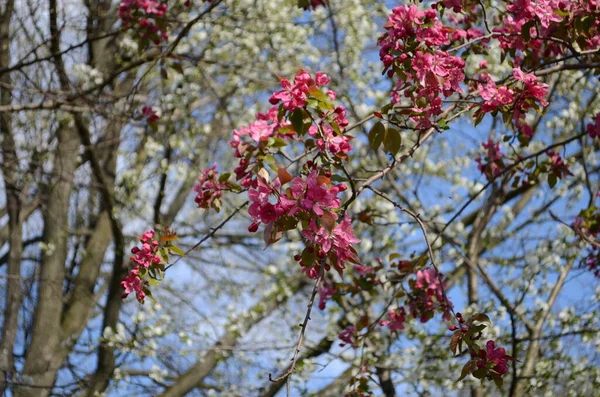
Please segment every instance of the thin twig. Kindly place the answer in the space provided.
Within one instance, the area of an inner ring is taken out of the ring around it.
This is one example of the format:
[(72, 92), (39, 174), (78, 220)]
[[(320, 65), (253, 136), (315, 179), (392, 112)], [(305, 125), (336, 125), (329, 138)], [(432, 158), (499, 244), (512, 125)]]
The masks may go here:
[(215, 227), (207, 234), (193, 246), (186, 251), (183, 256), (178, 257), (173, 263), (168, 265), (165, 269), (165, 271), (177, 263), (177, 262), (200, 246), (205, 241), (213, 237), (218, 230), (219, 230), (227, 223), (240, 211), (249, 204), (249, 200), (245, 202), (239, 206), (218, 225)]
[(301, 328), (300, 334), (296, 345), (294, 354), (290, 368), (283, 374), (277, 378), (273, 378), (271, 373), (269, 373), (269, 381), (274, 382), (278, 382), (286, 378), (286, 387), (287, 397), (290, 397), (290, 385), (289, 380), (296, 367), (299, 353), (301, 349), (308, 324), (311, 318), (310, 316), (318, 290), (318, 286), (323, 278), (325, 266), (324, 259), (320, 264), (320, 269), (319, 274), (315, 282), (307, 308), (307, 311), (304, 318), (304, 321), (300, 324)]
[(402, 206), (391, 199), (377, 189), (370, 186), (366, 187), (380, 197), (392, 204), (396, 208), (412, 217), (419, 225), (424, 237), (431, 263), (436, 271), (438, 279), (440, 283), (440, 288), (448, 309), (452, 314), (454, 318), (458, 320), (454, 311), (453, 307), (449, 305), (450, 301), (445, 290), (443, 278), (438, 266), (435, 262), (433, 250), (430, 242), (429, 241), (426, 228), (423, 222), (420, 218), (420, 215), (413, 212)]

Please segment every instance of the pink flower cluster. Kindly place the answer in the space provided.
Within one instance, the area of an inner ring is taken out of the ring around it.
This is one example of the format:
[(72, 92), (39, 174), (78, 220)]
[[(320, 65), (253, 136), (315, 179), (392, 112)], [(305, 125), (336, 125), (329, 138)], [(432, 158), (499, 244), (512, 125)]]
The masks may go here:
[(478, 83), (478, 88), (480, 95), (484, 101), (481, 107), (481, 109), (484, 113), (493, 112), (500, 110), (505, 106), (512, 104), (514, 97), (514, 91), (508, 87), (502, 86), (497, 86), (488, 73), (482, 73), (480, 80), (486, 84)]
[(165, 24), (164, 18), (168, 5), (158, 0), (122, 0), (119, 7), (118, 13), (122, 23), (123, 29), (127, 29), (132, 25), (136, 25), (140, 30), (141, 38), (152, 40), (155, 44), (159, 44), (163, 40), (168, 40), (168, 35), (164, 27), (158, 27)]
[[(317, 225), (314, 219), (311, 219), (309, 229), (303, 230), (302, 234), (307, 241), (314, 244), (320, 259), (329, 256), (331, 262), (335, 267), (339, 271), (343, 270), (347, 261), (357, 262), (357, 255), (352, 246), (352, 245), (361, 241), (354, 235), (350, 218), (346, 217), (330, 231), (328, 227), (321, 225)], [(307, 273), (312, 278), (316, 278), (316, 268), (312, 273)], [(336, 221), (338, 216), (333, 214)], [(301, 266), (305, 265), (301, 260)]]
[(567, 1), (563, 0), (515, 0), (513, 3), (507, 6), (507, 10), (513, 13), (515, 19), (528, 21), (535, 17), (538, 19), (542, 27), (546, 29), (548, 28), (551, 22), (560, 22), (564, 19), (554, 10), (564, 9), (566, 5)]
[[(256, 181), (252, 179), (251, 170), (259, 162), (253, 156), (257, 150), (261, 151), (270, 138), (275, 138), (287, 140), (294, 135), (294, 131), (290, 131), (291, 123), (285, 120), (278, 119), (278, 107), (272, 106), (267, 113), (258, 112), (256, 121), (233, 131), (233, 139), (228, 143), (235, 151), (234, 157), (240, 158), (239, 165), (233, 170), (236, 176), (236, 180), (241, 181), (240, 184), (245, 187), (256, 186)], [(253, 142), (244, 142), (243, 136), (249, 136)]]
[(210, 208), (220, 209), (220, 199), (224, 190), (229, 190), (227, 183), (219, 181), (217, 177), (218, 173), (216, 170), (216, 162), (210, 167), (205, 169), (198, 178), (198, 184), (193, 188), (197, 193), (195, 201), (199, 208), (207, 209)]
[(391, 332), (395, 332), (404, 330), (405, 326), (404, 324), (406, 320), (406, 310), (402, 307), (391, 309), (388, 312), (388, 316), (389, 320), (383, 320), (378, 323), (382, 326), (389, 326)]
[(442, 311), (444, 320), (450, 320), (450, 310), (453, 304), (447, 300), (443, 292), (443, 286), (440, 280), (440, 276), (434, 268), (428, 268), (423, 270), (419, 270), (416, 274), (417, 278), (412, 287), (412, 296), (409, 305), (409, 310), (413, 318), (419, 318), (422, 323), (426, 322), (433, 317), (433, 313), (436, 309)]
[(340, 343), (339, 346), (342, 347), (346, 346), (348, 344), (354, 347), (358, 346), (357, 345), (357, 330), (355, 326), (348, 326), (340, 333), (338, 337), (344, 343)]
[(143, 116), (149, 124), (153, 124), (157, 122), (159, 119), (159, 117), (156, 110), (149, 106), (144, 106), (142, 109), (142, 114)]
[(419, 129), (429, 128), (432, 124), (432, 118), (442, 113), (442, 96), (445, 98), (462, 91), (460, 84), (465, 80), (464, 69), (465, 63), (462, 58), (450, 55), (438, 47), (450, 44), (450, 39), (460, 38), (471, 39), (483, 35), (477, 29), (470, 29), (459, 34), (459, 30), (444, 26), (437, 17), (437, 11), (432, 9), (421, 11), (415, 5), (394, 7), (385, 26), (387, 31), (379, 40), (380, 56), (389, 77), (398, 75), (399, 79), (392, 93), (392, 103), (400, 102), (403, 94), (414, 105), (410, 117)]
[[(274, 93), (269, 100), (272, 106), (267, 113), (259, 113), (255, 121), (234, 131), (233, 138), (229, 143), (240, 160), (234, 171), (236, 178), (243, 187), (247, 188), (250, 205), (248, 211), (254, 222), (247, 228), (251, 232), (257, 232), (261, 223), (265, 225), (265, 241), (269, 244), (281, 239), (283, 232), (302, 226), (302, 234), (308, 245), (306, 254), (296, 256), (306, 274), (313, 278), (318, 278), (320, 266), (324, 266), (328, 271), (332, 265), (340, 272), (348, 260), (357, 263), (358, 259), (352, 245), (359, 241), (353, 234), (350, 218), (337, 219), (340, 206), (340, 194), (346, 190), (345, 184), (333, 184), (330, 179), (332, 173), (317, 163), (329, 163), (332, 157), (344, 161), (352, 148), (349, 142), (351, 137), (344, 135), (343, 130), (348, 124), (345, 107), (332, 104), (337, 94), (330, 90), (325, 92), (321, 89), (332, 81), (326, 73), (318, 72), (314, 75), (300, 69), (292, 82), (284, 78), (279, 79), (282, 89)], [(294, 177), (284, 168), (280, 166), (276, 179), (270, 177), (267, 165), (275, 170), (273, 155), (280, 153), (280, 149), (297, 140), (318, 149), (316, 158), (300, 165), (303, 176)], [(209, 192), (207, 198), (212, 197), (212, 192), (220, 187), (209, 184), (205, 190)], [(307, 133), (311, 139), (302, 140)]]
[(335, 294), (337, 293), (337, 290), (332, 286), (326, 283), (321, 283), (319, 286), (318, 290), (319, 296), (319, 301), (318, 306), (320, 310), (325, 310), (327, 301)]
[(251, 188), (248, 192), (250, 202), (249, 213), (257, 224), (261, 222), (267, 224), (274, 222), (283, 215), (294, 216), (301, 212), (305, 212), (311, 216), (321, 216), (326, 212), (333, 214), (329, 211), (340, 207), (339, 193), (346, 190), (345, 184), (327, 186), (327, 179), (316, 170), (312, 170), (305, 180), (299, 177), (292, 178), (291, 187), (284, 192), (277, 177), (270, 186), (264, 178), (258, 177), (256, 188)]
[(140, 241), (142, 244), (142, 248), (134, 247), (130, 252), (134, 255), (130, 258), (136, 265), (120, 284), (124, 291), (121, 297), (125, 298), (131, 293), (135, 293), (138, 301), (142, 304), (147, 293), (146, 289), (147, 285), (139, 271), (144, 271), (155, 265), (159, 264), (161, 260), (156, 254), (158, 250), (159, 241), (153, 240), (155, 233), (153, 229), (141, 235)]
[[(581, 30), (574, 21), (585, 15), (599, 15), (600, 9), (597, 0), (513, 0), (507, 7), (508, 14), (504, 16), (501, 27), (493, 29), (501, 47), (507, 51), (515, 50), (522, 54), (527, 53), (532, 60), (537, 62), (552, 56), (561, 55), (570, 48), (564, 42), (577, 42), (583, 51), (599, 48), (600, 44), (599, 23), (597, 19), (592, 25)], [(515, 64), (519, 65), (522, 60), (518, 52), (515, 58)], [(553, 40), (559, 30), (564, 31), (560, 34), (561, 40)], [(522, 33), (524, 29), (528, 29), (530, 38), (526, 38)]]
[(547, 150), (546, 155), (548, 156), (550, 168), (550, 172), (559, 178), (564, 178), (562, 177), (569, 175), (573, 174), (570, 172), (568, 164), (565, 163), (563, 159), (559, 154), (552, 150)]
[(477, 359), (477, 364), (478, 368), (488, 368), (496, 372), (501, 376), (508, 372), (508, 361), (512, 358), (509, 356), (507, 356), (504, 348), (496, 348), (496, 344), (493, 340), (489, 340), (486, 344), (486, 348), (484, 351), (483, 349), (479, 350), (479, 355)]
[(547, 106), (548, 102), (545, 101), (545, 98), (548, 93), (548, 85), (544, 83), (541, 83), (535, 75), (530, 73), (525, 73), (519, 68), (515, 68), (513, 71), (513, 76), (515, 80), (521, 82), (523, 87), (522, 87), (516, 100), (515, 108), (524, 113), (532, 107), (531, 101), (538, 101), (542, 106)]
[(326, 7), (327, 5), (327, 0), (306, 0), (298, 4), (305, 4), (301, 7), (306, 10), (310, 7), (311, 9), (315, 9), (320, 6)]
[(592, 139), (599, 138), (600, 138), (600, 113), (598, 113), (593, 119), (593, 123), (589, 123), (587, 126), (587, 132)]
[(270, 97), (269, 101), (273, 106), (281, 102), (287, 111), (293, 111), (297, 108), (301, 108), (305, 106), (309, 90), (309, 87), (316, 85), (321, 86), (327, 85), (330, 81), (330, 78), (325, 74), (321, 72), (317, 72), (314, 81), (309, 73), (301, 70), (295, 77), (293, 85), (288, 79), (282, 78), (280, 79), (280, 83), (283, 90), (277, 91)]
[(478, 163), (478, 168), (480, 172), (486, 176), (488, 180), (490, 180), (499, 176), (504, 168), (504, 164), (502, 160), (504, 156), (500, 149), (500, 144), (495, 142), (490, 138), (487, 143), (482, 143), (483, 148), (487, 151), (484, 157), (479, 157), (474, 160)]
[[(328, 111), (318, 110), (315, 120), (316, 124), (311, 124), (307, 131), (314, 140), (318, 149), (341, 159), (345, 158), (352, 149), (349, 141), (353, 138), (342, 133), (342, 129), (349, 125), (346, 115), (346, 109), (341, 105), (333, 106), (330, 102), (336, 99), (336, 93), (330, 90), (324, 95), (319, 87), (323, 87), (331, 81), (330, 77), (322, 72), (317, 72), (314, 78), (306, 71), (300, 70), (295, 77), (293, 83), (284, 78), (279, 79), (283, 90), (275, 92), (270, 99), (272, 106), (267, 113), (258, 113), (257, 119), (246, 127), (242, 127), (234, 131), (233, 138), (228, 144), (235, 150), (235, 156), (240, 158), (239, 166), (234, 170), (237, 180), (241, 180), (240, 184), (245, 187), (257, 187), (257, 182), (253, 175), (261, 165), (258, 160), (258, 155), (268, 153), (271, 138), (282, 140), (286, 142), (293, 138), (301, 142), (301, 131), (295, 131), (294, 127), (288, 119), (296, 111), (307, 107), (310, 98), (320, 101), (327, 101)], [(308, 111), (302, 110), (302, 125), (304, 125), (304, 116)], [(251, 141), (245, 140), (245, 136), (251, 137)]]
[(387, 314), (388, 319), (378, 322), (382, 326), (388, 326), (391, 332), (404, 331), (407, 312), (415, 319), (419, 319), (423, 324), (433, 318), (435, 310), (442, 311), (444, 321), (450, 320), (451, 316), (450, 312), (453, 306), (451, 302), (447, 300), (443, 291), (443, 286), (440, 280), (440, 276), (434, 268), (425, 268), (427, 269), (417, 271), (416, 278), (409, 281), (409, 285), (411, 288), (406, 308), (400, 307), (390, 309)]
[(548, 88), (547, 84), (540, 82), (535, 74), (526, 74), (519, 68), (513, 69), (513, 77), (515, 81), (512, 88), (505, 86), (498, 86), (487, 73), (482, 73), (480, 77), (481, 82), (477, 84), (479, 94), (483, 100), (479, 109), (475, 114), (476, 118), (479, 112), (496, 114), (499, 111), (503, 113), (512, 113), (512, 119), (516, 127), (527, 140), (531, 139), (533, 134), (533, 130), (525, 121), (525, 114), (538, 103), (542, 106), (548, 105), (545, 99), (548, 92)]

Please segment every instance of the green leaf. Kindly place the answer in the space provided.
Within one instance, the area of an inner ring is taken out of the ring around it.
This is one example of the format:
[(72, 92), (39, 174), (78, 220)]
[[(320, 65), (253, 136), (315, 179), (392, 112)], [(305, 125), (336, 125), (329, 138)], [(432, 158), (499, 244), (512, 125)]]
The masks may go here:
[(534, 26), (535, 22), (535, 19), (531, 19), (531, 20), (523, 25), (521, 29), (521, 34), (525, 41), (525, 42), (529, 42), (531, 40), (530, 29)]
[(460, 381), (473, 372), (477, 369), (477, 365), (476, 360), (469, 360), (462, 369), (460, 378), (454, 383), (456, 383)]
[(226, 172), (226, 173), (221, 174), (218, 179), (219, 182), (223, 183), (227, 181), (230, 178), (231, 174), (230, 172)]
[(492, 378), (495, 384), (499, 389), (502, 388), (503, 384), (503, 380), (501, 376), (493, 376), (493, 378)]
[(307, 246), (303, 251), (301, 255), (303, 263), (305, 267), (311, 267), (314, 263), (316, 259), (316, 254), (314, 251), (310, 252)]
[(222, 203), (221, 203), (220, 199), (214, 199), (212, 203), (212, 208), (218, 213), (219, 213), (222, 207)]
[(182, 249), (176, 246), (167, 246), (166, 248), (171, 252), (181, 257), (184, 257), (185, 255), (185, 254)]
[(371, 129), (369, 133), (369, 142), (372, 149), (376, 151), (384, 140), (385, 134), (386, 129), (381, 121), (375, 123)]
[(310, 5), (309, 0), (298, 0), (298, 7), (303, 9), (306, 10), (308, 9)]
[(294, 129), (299, 135), (303, 135), (304, 133), (304, 125), (303, 121), (304, 117), (303, 111), (301, 108), (297, 108), (290, 117), (290, 120)]
[(482, 313), (477, 313), (473, 315), (472, 318), (475, 321), (482, 322), (486, 322), (490, 324), (491, 325), (492, 323), (490, 319), (486, 314)]
[(478, 369), (473, 373), (473, 376), (478, 379), (483, 379), (486, 375), (488, 371), (487, 372), (487, 368), (483, 367)]
[(438, 127), (443, 130), (448, 130), (450, 128), (446, 120), (444, 119), (442, 119), (438, 121)]
[(330, 177), (331, 181), (339, 183), (342, 182), (346, 182), (349, 180), (345, 177), (337, 174), (335, 174)]
[(170, 65), (174, 70), (183, 75), (184, 74), (184, 70), (181, 64), (182, 63), (174, 63)]
[(453, 333), (450, 344), (450, 348), (453, 354), (456, 356), (459, 343), (462, 339), (462, 330), (458, 330)]
[(511, 112), (506, 112), (502, 113), (502, 118), (504, 122), (506, 125), (510, 125), (511, 120), (513, 115), (512, 114)]
[(400, 132), (396, 129), (392, 128), (388, 128), (386, 131), (383, 143), (384, 145), (384, 149), (388, 152), (395, 156), (399, 150), (401, 146), (401, 137)]
[(395, 260), (395, 259), (403, 257), (402, 256), (402, 255), (398, 253), (392, 253), (394, 254), (390, 254), (388, 260), (391, 261)]
[(548, 175), (548, 183), (550, 187), (551, 188), (552, 188), (557, 184), (558, 180), (557, 176), (553, 173)]
[(158, 280), (153, 278), (150, 278), (147, 280), (149, 285), (155, 287), (157, 287), (159, 285), (159, 281)]

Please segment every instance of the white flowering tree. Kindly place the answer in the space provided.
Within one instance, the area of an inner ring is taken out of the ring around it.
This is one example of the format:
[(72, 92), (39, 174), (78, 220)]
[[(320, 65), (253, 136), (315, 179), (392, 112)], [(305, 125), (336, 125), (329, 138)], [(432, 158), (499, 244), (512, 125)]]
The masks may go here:
[(600, 385), (598, 255), (598, 148), (600, 103), (597, 80), (600, 11), (595, 1), (496, 1), (446, 0), (415, 5), (398, 1), (320, 0), (109, 1), (93, 0), (6, 0), (0, 7), (0, 109), (2, 193), (0, 200), (0, 290), (1, 294), (0, 389), (9, 396), (85, 395), (236, 396), (567, 395), (592, 396)]

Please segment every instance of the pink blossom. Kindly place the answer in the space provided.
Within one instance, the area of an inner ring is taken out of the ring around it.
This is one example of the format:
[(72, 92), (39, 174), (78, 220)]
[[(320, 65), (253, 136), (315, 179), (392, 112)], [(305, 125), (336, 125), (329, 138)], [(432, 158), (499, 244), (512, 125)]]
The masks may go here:
[(253, 140), (257, 142), (265, 141), (269, 139), (274, 133), (277, 125), (273, 124), (269, 124), (264, 120), (257, 120), (248, 126), (249, 133)]
[(573, 174), (570, 172), (568, 164), (567, 165), (559, 154), (552, 150), (549, 150), (545, 153), (548, 157), (552, 173), (559, 178), (564, 178), (562, 177), (569, 175)]
[(340, 345), (338, 346), (343, 347), (347, 344), (349, 344), (356, 348), (357, 342), (357, 331), (356, 327), (352, 326), (348, 326), (340, 333), (338, 337), (343, 343), (338, 344)]
[(148, 106), (144, 106), (142, 109), (142, 113), (145, 118), (146, 118), (147, 122), (151, 124), (156, 122), (160, 119), (157, 113), (153, 108)]
[(275, 221), (282, 215), (285, 213), (285, 209), (277, 203), (272, 203), (269, 201), (271, 194), (276, 192), (275, 188), (268, 185), (264, 179), (260, 178), (257, 181), (257, 185), (255, 189), (250, 189), (248, 192), (248, 196), (251, 203), (249, 207), (248, 212), (256, 222), (262, 222), (266, 224), (269, 224)]
[(513, 75), (515, 79), (524, 83), (524, 92), (527, 97), (530, 97), (538, 100), (542, 106), (546, 106), (548, 104), (545, 100), (545, 96), (547, 95), (548, 91), (548, 85), (544, 83), (539, 82), (538, 78), (533, 73), (526, 74), (519, 68), (515, 68), (513, 71)]
[(409, 309), (413, 318), (419, 318), (422, 323), (426, 322), (433, 317), (434, 310), (438, 310), (442, 311), (444, 320), (450, 319), (450, 311), (452, 304), (446, 297), (443, 290), (443, 286), (440, 280), (440, 276), (434, 268), (428, 268), (423, 270), (419, 270), (416, 275), (417, 279), (410, 282), (412, 292), (412, 296), (409, 303)]
[[(492, 363), (492, 369), (499, 374), (502, 375), (506, 374), (508, 371), (508, 366), (507, 364), (509, 359), (506, 354), (505, 349), (501, 348), (496, 348), (494, 340), (489, 340), (486, 344), (486, 358), (488, 363)], [(478, 367), (480, 364), (478, 361)]]
[(492, 179), (500, 175), (504, 169), (504, 165), (502, 159), (504, 156), (500, 149), (500, 144), (495, 142), (490, 138), (487, 142), (482, 144), (483, 148), (486, 149), (486, 153), (485, 157), (479, 157), (474, 160), (478, 163), (478, 168), (481, 173), (485, 175), (488, 179)]
[(498, 87), (487, 73), (483, 73), (481, 79), (485, 82), (485, 86), (478, 82), (478, 89), (484, 102), (481, 108), (483, 112), (490, 112), (498, 110), (502, 106), (511, 104), (514, 99), (513, 90), (503, 86)]
[(136, 293), (136, 297), (138, 301), (142, 302), (145, 297), (145, 294), (143, 290), (143, 284), (141, 279), (139, 276), (139, 269), (136, 267), (130, 271), (130, 272), (120, 284), (124, 291), (120, 298), (124, 299), (131, 293)]
[(378, 323), (382, 326), (389, 326), (391, 332), (395, 332), (400, 331), (405, 329), (406, 313), (404, 307), (392, 309), (388, 310), (388, 316), (389, 320), (383, 320)]
[(227, 183), (219, 181), (217, 177), (218, 173), (216, 170), (216, 162), (211, 167), (204, 170), (198, 178), (198, 184), (193, 188), (197, 193), (195, 200), (199, 208), (207, 209), (213, 207), (219, 208), (219, 200), (222, 195), (222, 192), (229, 189)]
[(593, 121), (593, 123), (589, 123), (587, 126), (587, 132), (592, 139), (596, 138), (600, 138), (600, 113), (598, 113), (594, 116)]
[(331, 79), (328, 75), (322, 72), (317, 72), (315, 77), (315, 81), (317, 85), (322, 86), (324, 86), (330, 83)]
[(324, 151), (328, 151), (333, 155), (349, 153), (352, 149), (352, 145), (349, 143), (352, 137), (345, 135), (340, 135), (336, 134), (332, 127), (331, 127), (323, 123), (320, 128), (314, 125), (310, 127), (308, 132), (312, 137), (316, 138), (316, 145), (319, 150)]
[(319, 296), (319, 301), (318, 306), (320, 310), (325, 310), (327, 301), (337, 292), (335, 288), (325, 283), (321, 283), (319, 286), (318, 290)]
[(268, 101), (273, 105), (275, 105), (282, 101), (285, 110), (292, 111), (299, 107), (305, 107), (309, 84), (312, 80), (307, 72), (301, 71), (296, 75), (293, 86), (286, 78), (279, 79), (283, 90), (274, 93)]
[(167, 4), (157, 0), (122, 0), (119, 6), (118, 14), (124, 29), (129, 27), (130, 25), (137, 24), (141, 31), (139, 35), (143, 38), (149, 38), (157, 44), (169, 37), (165, 30), (158, 27), (157, 22), (163, 20), (168, 6)]

